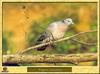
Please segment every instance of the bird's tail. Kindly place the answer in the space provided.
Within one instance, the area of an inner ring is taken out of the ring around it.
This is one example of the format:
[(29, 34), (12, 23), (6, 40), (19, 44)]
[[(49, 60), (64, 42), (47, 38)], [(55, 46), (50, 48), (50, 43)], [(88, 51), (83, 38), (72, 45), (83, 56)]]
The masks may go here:
[[(46, 45), (36, 48), (38, 51), (42, 51), (46, 49), (48, 46), (49, 45)], [(34, 44), (37, 45), (44, 43), (41, 41), (40, 42), (38, 41)]]

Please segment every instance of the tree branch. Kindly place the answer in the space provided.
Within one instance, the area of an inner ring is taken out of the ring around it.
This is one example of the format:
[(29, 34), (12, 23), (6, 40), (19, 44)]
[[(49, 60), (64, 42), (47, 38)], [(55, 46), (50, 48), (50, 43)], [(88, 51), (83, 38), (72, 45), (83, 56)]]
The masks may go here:
[(24, 63), (66, 63), (79, 64), (77, 63), (81, 62), (96, 61), (97, 59), (97, 53), (86, 53), (82, 54), (66, 54), (68, 55), (64, 54), (49, 54), (35, 55), (3, 55), (3, 63), (19, 63), (17, 64)]
[(30, 50), (38, 48), (42, 46), (55, 43), (63, 41), (68, 40), (79, 35), (92, 32), (96, 32), (98, 30), (92, 30), (85, 32), (81, 32), (77, 34), (67, 37), (63, 38), (58, 40), (52, 41), (45, 43), (34, 46), (28, 48), (23, 50), (23, 51), (18, 54), (22, 54)]
[(95, 43), (88, 43), (81, 41), (80, 41), (76, 39), (71, 39), (71, 40), (79, 43), (82, 44), (90, 46), (92, 45), (93, 46), (97, 44)]

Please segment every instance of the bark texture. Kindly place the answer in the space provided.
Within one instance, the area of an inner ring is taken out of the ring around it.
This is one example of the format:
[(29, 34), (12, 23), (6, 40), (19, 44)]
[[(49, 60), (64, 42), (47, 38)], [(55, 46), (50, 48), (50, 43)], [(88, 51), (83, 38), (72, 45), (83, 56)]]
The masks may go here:
[(19, 63), (17, 64), (22, 63), (68, 63), (79, 64), (77, 63), (81, 62), (96, 61), (97, 59), (97, 53), (85, 53), (81, 54), (49, 54), (35, 55), (3, 55), (3, 63)]

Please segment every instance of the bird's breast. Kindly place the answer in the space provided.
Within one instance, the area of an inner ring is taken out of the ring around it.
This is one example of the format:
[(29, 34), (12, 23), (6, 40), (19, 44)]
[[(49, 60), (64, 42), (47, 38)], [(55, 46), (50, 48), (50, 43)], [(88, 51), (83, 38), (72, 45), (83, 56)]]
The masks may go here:
[(64, 32), (58, 31), (54, 31), (52, 34), (55, 39), (58, 39), (63, 37), (64, 36)]
[(68, 26), (66, 24), (59, 22), (55, 23), (54, 23), (49, 26), (47, 30), (52, 33), (53, 37), (56, 39), (58, 39), (64, 37), (64, 35), (67, 30)]

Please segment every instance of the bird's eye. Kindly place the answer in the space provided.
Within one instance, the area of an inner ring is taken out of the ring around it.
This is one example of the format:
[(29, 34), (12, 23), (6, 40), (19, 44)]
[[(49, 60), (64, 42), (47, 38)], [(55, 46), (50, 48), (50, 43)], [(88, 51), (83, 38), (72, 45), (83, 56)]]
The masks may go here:
[(68, 22), (70, 22), (69, 19)]

